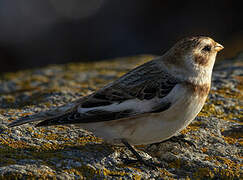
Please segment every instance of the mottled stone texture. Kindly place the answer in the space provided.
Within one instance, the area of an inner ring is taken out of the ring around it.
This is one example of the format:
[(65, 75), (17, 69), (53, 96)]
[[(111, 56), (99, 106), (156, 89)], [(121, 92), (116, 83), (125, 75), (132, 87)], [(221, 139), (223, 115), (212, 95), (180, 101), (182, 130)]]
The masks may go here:
[(54, 179), (117, 179), (121, 178), (128, 179), (146, 179), (151, 178), (162, 179), (240, 179), (242, 170), (243, 144), (242, 116), (243, 66), (242, 56), (218, 62), (214, 70), (211, 90), (207, 101), (203, 109), (194, 121), (182, 133), (186, 139), (194, 143), (196, 147), (190, 146), (186, 143), (166, 142), (145, 146), (137, 147), (142, 157), (148, 159), (152, 157), (154, 161), (162, 163), (164, 167), (154, 170), (138, 163), (129, 165), (125, 165), (121, 159), (126, 157), (133, 158), (131, 153), (125, 147), (117, 147), (103, 143), (101, 138), (95, 137), (91, 133), (72, 125), (35, 128), (33, 123), (9, 129), (6, 124), (21, 117), (48, 110), (79, 98), (90, 93), (115, 79), (136, 66), (154, 58), (148, 54), (143, 56), (130, 57), (94, 63), (72, 63), (65, 65), (53, 65), (43, 68), (4, 74), (0, 76), (0, 179), (27, 179), (31, 178)]

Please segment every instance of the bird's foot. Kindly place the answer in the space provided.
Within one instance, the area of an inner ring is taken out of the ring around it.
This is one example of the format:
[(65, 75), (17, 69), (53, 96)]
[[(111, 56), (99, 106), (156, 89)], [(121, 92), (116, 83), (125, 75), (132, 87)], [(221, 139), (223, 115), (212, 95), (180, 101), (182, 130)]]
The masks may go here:
[(194, 146), (192, 147), (197, 148), (195, 144), (194, 143), (190, 141), (185, 139), (185, 135), (181, 134), (181, 135), (171, 137), (171, 138), (164, 141), (163, 140), (163, 144), (165, 142), (171, 141), (172, 142), (176, 142), (180, 144), (181, 145), (183, 144), (181, 143), (186, 143), (190, 146)]
[(134, 156), (135, 154), (136, 159), (132, 159), (124, 158), (122, 159), (125, 165), (126, 164), (133, 164), (138, 162), (142, 164), (155, 170), (157, 170), (157, 168), (159, 168), (163, 167), (163, 165), (158, 163), (151, 162), (149, 161), (153, 159), (145, 160), (144, 160), (132, 146), (125, 140), (122, 141), (127, 148), (133, 153)]

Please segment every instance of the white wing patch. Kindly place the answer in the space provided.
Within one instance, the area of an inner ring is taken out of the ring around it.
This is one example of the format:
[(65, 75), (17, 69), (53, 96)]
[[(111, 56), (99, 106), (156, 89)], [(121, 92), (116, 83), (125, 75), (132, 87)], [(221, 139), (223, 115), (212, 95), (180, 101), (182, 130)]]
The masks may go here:
[(102, 110), (112, 112), (117, 112), (129, 109), (136, 113), (143, 113), (152, 111), (153, 107), (157, 105), (161, 102), (163, 98), (160, 98), (156, 97), (154, 98), (149, 100), (145, 100), (133, 99), (127, 100), (120, 103), (116, 102), (110, 105), (104, 106), (100, 106), (89, 108), (82, 108), (80, 105), (78, 108), (78, 112), (81, 113), (87, 113), (88, 111), (95, 110)]

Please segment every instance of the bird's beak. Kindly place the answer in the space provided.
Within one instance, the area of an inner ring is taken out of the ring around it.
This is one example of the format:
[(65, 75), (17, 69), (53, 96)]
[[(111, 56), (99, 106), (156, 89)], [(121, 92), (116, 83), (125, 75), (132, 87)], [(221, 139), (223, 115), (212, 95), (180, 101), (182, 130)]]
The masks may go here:
[(217, 43), (216, 43), (214, 47), (214, 48), (217, 52), (222, 50), (224, 48), (221, 44)]

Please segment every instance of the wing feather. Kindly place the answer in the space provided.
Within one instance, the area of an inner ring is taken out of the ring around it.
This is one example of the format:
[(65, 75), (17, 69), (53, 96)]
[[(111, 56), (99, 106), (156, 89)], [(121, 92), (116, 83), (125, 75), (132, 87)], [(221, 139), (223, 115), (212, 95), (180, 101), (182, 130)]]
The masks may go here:
[[(139, 114), (148, 113), (158, 113), (164, 111), (170, 107), (171, 103), (163, 97), (168, 95), (171, 91), (179, 82), (179, 81), (168, 73), (159, 68), (155, 61), (151, 61), (129, 72), (117, 80), (94, 93), (80, 103), (79, 107), (61, 117), (57, 117), (52, 119), (48, 119), (36, 125), (38, 126), (42, 126), (62, 124), (89, 123), (114, 120), (124, 118), (135, 116)], [(145, 106), (142, 108), (140, 107)]]
[(129, 72), (115, 81), (111, 84), (109, 84), (92, 95), (85, 101), (81, 105), (81, 107), (86, 108), (90, 108), (100, 106), (110, 105), (114, 103), (120, 103), (130, 99), (149, 100), (157, 96), (161, 98), (165, 97), (173, 88), (179, 81), (174, 77), (167, 72), (164, 71), (158, 66), (157, 61), (151, 61), (140, 66)]
[(72, 106), (68, 106), (63, 109), (58, 110), (54, 110), (52, 114), (45, 113), (43, 116), (31, 119), (27, 117), (13, 122), (8, 126), (11, 127), (31, 122), (45, 120), (36, 125), (39, 126), (43, 126), (63, 124), (90, 123), (113, 120), (130, 117), (146, 113), (156, 113), (164, 111), (170, 107), (171, 103), (166, 97), (179, 82), (179, 81), (167, 72), (162, 69), (156, 60), (153, 60), (134, 69), (121, 77), (112, 83), (109, 84), (92, 94), (74, 102)]

